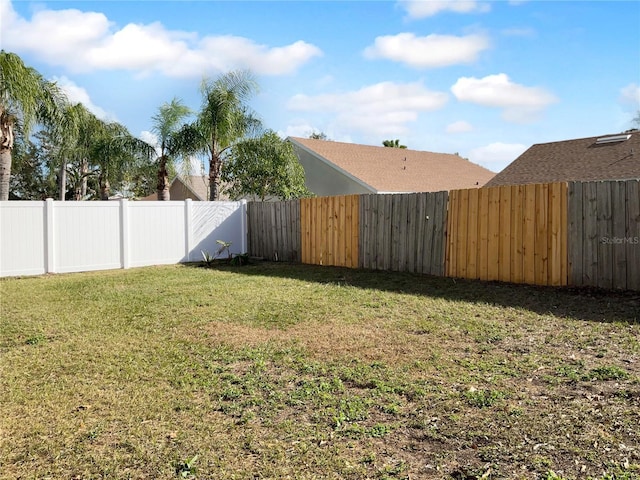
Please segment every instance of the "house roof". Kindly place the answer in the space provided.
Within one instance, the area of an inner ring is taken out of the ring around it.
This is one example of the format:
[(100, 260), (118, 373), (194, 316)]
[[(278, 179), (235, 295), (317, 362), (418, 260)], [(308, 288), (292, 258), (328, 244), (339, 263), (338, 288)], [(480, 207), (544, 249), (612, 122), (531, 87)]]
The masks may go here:
[[(205, 201), (208, 199), (208, 187), (209, 181), (208, 176), (193, 176), (177, 176), (170, 182), (170, 192), (172, 197), (175, 196), (181, 199), (195, 197), (194, 200)], [(154, 201), (158, 199), (157, 193), (154, 193), (140, 199), (146, 201)], [(191, 192), (191, 196), (187, 194)]]
[(622, 180), (623, 179), (640, 178), (640, 130), (621, 134), (616, 134), (546, 143), (533, 145), (485, 185), (490, 186), (568, 181)]
[(299, 146), (319, 159), (370, 187), (377, 192), (422, 192), (481, 187), (496, 174), (457, 155), (386, 147), (382, 147), (294, 137), (288, 137), (293, 144)]

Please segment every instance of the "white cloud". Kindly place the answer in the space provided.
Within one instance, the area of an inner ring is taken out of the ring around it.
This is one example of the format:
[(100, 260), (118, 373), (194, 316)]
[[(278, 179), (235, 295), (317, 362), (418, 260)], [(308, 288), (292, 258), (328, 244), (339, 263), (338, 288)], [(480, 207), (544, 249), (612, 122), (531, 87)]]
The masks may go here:
[(447, 93), (431, 91), (424, 87), (421, 82), (401, 84), (390, 82), (384, 82), (364, 87), (359, 90), (351, 92), (310, 96), (300, 94), (292, 97), (287, 104), (290, 110), (318, 113), (327, 113), (335, 116), (334, 128), (354, 129), (362, 132), (380, 135), (402, 134), (407, 132), (407, 124), (416, 120), (421, 111), (432, 111), (442, 108), (448, 101)]
[(0, 0), (0, 10), (3, 20), (3, 49), (19, 52), (30, 52), (51, 64), (63, 66), (74, 72), (86, 72), (98, 70), (126, 70), (147, 74), (155, 72), (174, 77), (200, 77), (207, 72), (240, 69), (249, 69), (258, 74), (271, 75), (282, 75), (294, 72), (311, 59), (322, 54), (320, 48), (302, 41), (298, 41), (286, 46), (274, 47), (258, 44), (247, 38), (232, 36), (211, 36), (201, 37), (196, 33), (166, 29), (161, 23), (141, 24), (130, 23), (120, 28), (101, 13), (80, 11), (75, 9), (57, 10), (40, 10), (33, 14), (30, 20), (20, 17), (12, 8), (9, 0)]
[(405, 0), (398, 2), (407, 12), (411, 18), (419, 19), (433, 16), (439, 13), (446, 11), (457, 13), (484, 13), (490, 11), (490, 5), (485, 2), (480, 2), (473, 0)]
[(625, 104), (629, 104), (635, 108), (640, 109), (640, 85), (632, 83), (620, 89), (620, 99), (621, 103)]
[(485, 106), (503, 109), (503, 118), (508, 121), (520, 123), (526, 123), (536, 120), (539, 113), (550, 104), (557, 102), (557, 98), (553, 95), (540, 87), (528, 87), (512, 82), (506, 74), (490, 75), (480, 79), (473, 77), (462, 77), (450, 88), (458, 100), (477, 104)]
[(65, 76), (59, 77), (53, 76), (50, 81), (54, 81), (66, 95), (71, 104), (81, 103), (92, 113), (102, 120), (107, 121), (117, 121), (116, 117), (93, 103), (87, 91), (83, 88), (79, 86)]
[(473, 130), (473, 126), (469, 123), (465, 121), (457, 121), (447, 125), (446, 130), (447, 133), (462, 133), (469, 132)]
[(528, 149), (528, 146), (521, 144), (511, 144), (496, 142), (488, 145), (475, 148), (469, 151), (467, 155), (472, 162), (479, 164), (495, 172), (499, 172), (512, 162), (524, 152)]
[(412, 33), (401, 33), (396, 35), (380, 36), (375, 39), (374, 45), (367, 47), (364, 51), (364, 57), (371, 59), (382, 58), (400, 62), (416, 68), (426, 68), (441, 67), (458, 64), (474, 62), (478, 58), (478, 54), (489, 47), (489, 41), (486, 36), (478, 34), (459, 37), (451, 35), (438, 35), (434, 34), (423, 37), (418, 37)]

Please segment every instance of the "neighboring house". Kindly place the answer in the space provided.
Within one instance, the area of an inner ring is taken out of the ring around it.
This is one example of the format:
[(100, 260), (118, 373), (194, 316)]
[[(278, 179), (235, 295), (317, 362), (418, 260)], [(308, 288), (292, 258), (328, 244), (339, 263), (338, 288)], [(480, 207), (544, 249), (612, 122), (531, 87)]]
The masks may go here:
[[(177, 176), (170, 182), (170, 200), (182, 200), (191, 199), (195, 201), (207, 201), (209, 197), (209, 188), (208, 190), (209, 181), (208, 176), (189, 176), (185, 177)], [(156, 192), (146, 197), (139, 199), (145, 201), (157, 201), (158, 197)], [(223, 191), (220, 196), (219, 200), (228, 200)]]
[(437, 153), (379, 146), (381, 147), (322, 140), (288, 137), (305, 171), (306, 184), (310, 191), (319, 196), (343, 195), (348, 194), (430, 192), (456, 189), (477, 188), (483, 185), (496, 174), (455, 154)]
[(532, 146), (493, 178), (485, 186), (492, 186), (569, 181), (619, 180), (640, 178), (640, 131), (631, 131), (625, 133), (539, 144)]

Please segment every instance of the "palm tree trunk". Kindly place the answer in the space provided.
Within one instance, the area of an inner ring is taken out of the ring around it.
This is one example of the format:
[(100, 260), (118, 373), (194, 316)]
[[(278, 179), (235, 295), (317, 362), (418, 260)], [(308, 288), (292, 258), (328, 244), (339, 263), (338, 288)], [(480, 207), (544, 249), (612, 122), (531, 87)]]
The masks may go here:
[(11, 121), (5, 113), (4, 109), (0, 109), (0, 201), (7, 201), (9, 196), (9, 187), (11, 174), (12, 152), (14, 137)]
[(161, 156), (159, 164), (157, 182), (157, 195), (159, 201), (169, 201), (170, 197), (169, 182), (167, 168), (167, 160), (165, 156)]
[(87, 177), (89, 169), (88, 166), (88, 160), (85, 158), (82, 159), (81, 168), (81, 174), (82, 178), (81, 183), (81, 189), (80, 191), (81, 199), (85, 199), (86, 198), (88, 181)]
[(61, 161), (63, 162), (60, 168), (59, 179), (59, 200), (61, 201), (65, 201), (66, 193), (66, 165), (65, 160)]
[(103, 201), (108, 201), (109, 199), (110, 189), (110, 185), (108, 180), (105, 175), (101, 173), (99, 177), (100, 199)]
[(211, 201), (217, 201), (219, 197), (220, 176), (221, 168), (221, 159), (216, 155), (212, 153), (210, 162), (209, 175), (209, 190), (210, 188), (209, 199)]

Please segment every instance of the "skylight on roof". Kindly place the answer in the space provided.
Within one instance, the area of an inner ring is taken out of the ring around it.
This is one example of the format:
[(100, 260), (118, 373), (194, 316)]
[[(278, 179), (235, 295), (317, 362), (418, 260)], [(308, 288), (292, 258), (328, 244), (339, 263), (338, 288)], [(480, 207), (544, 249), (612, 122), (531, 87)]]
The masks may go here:
[(620, 142), (628, 140), (631, 136), (630, 134), (625, 134), (621, 135), (617, 135), (597, 138), (596, 143), (597, 144), (602, 144)]

